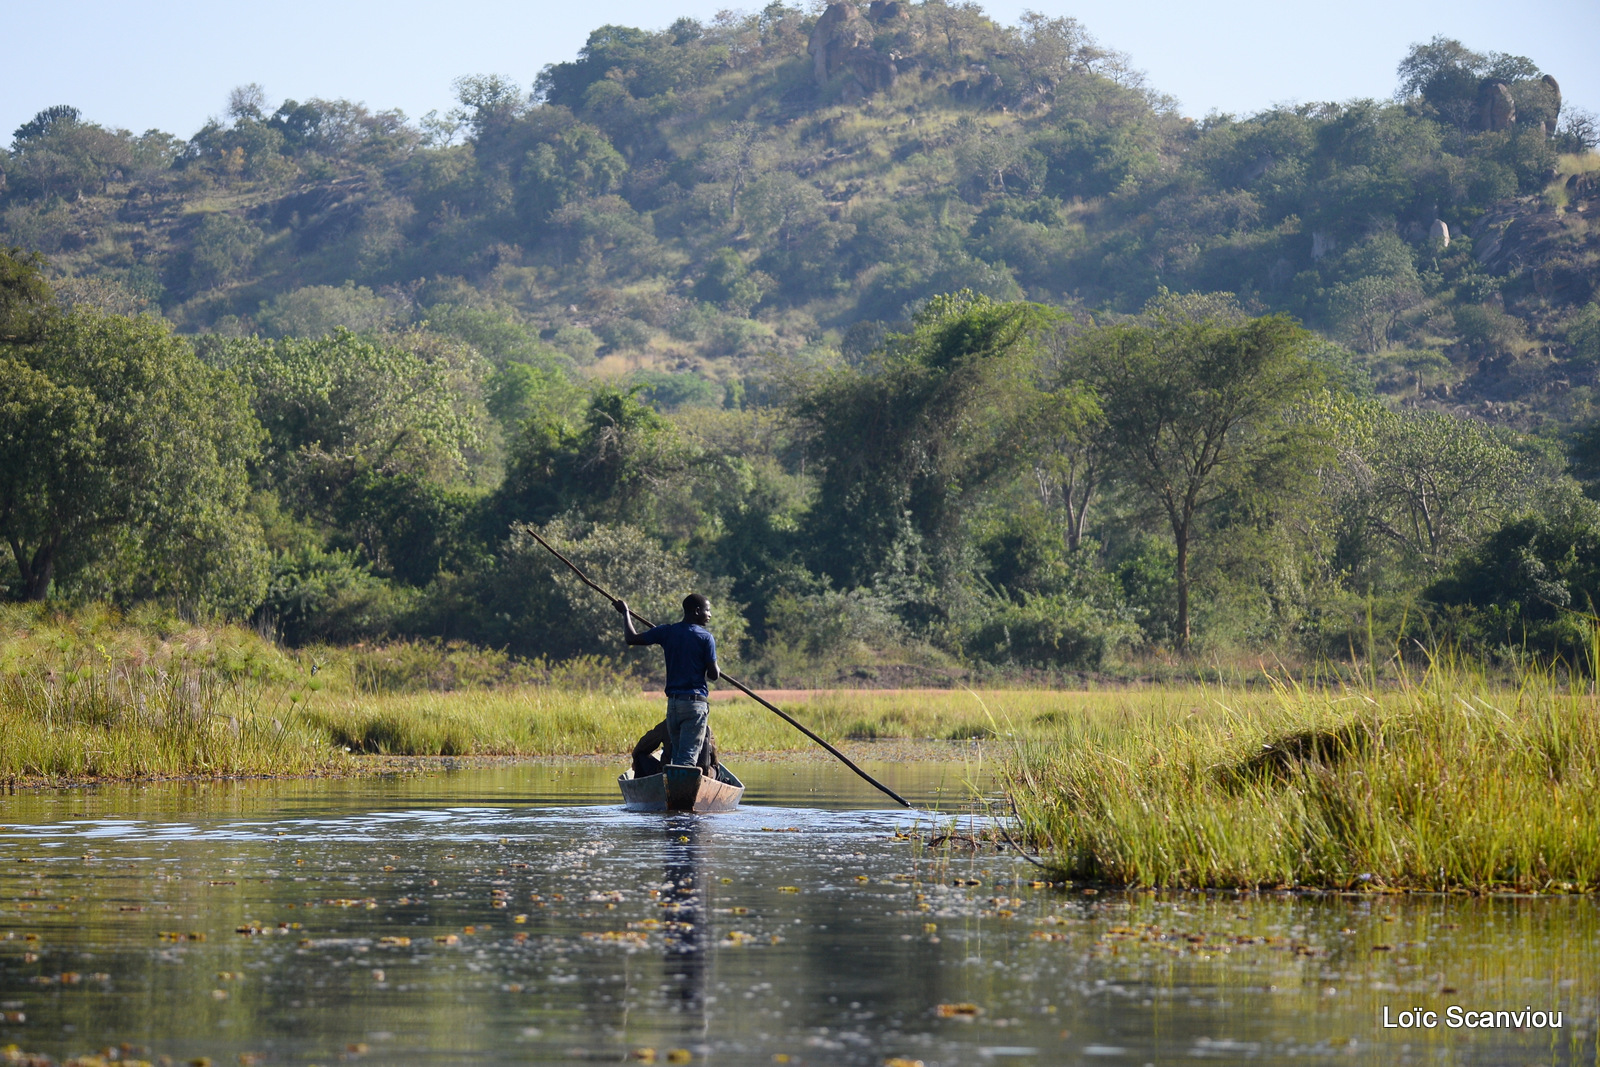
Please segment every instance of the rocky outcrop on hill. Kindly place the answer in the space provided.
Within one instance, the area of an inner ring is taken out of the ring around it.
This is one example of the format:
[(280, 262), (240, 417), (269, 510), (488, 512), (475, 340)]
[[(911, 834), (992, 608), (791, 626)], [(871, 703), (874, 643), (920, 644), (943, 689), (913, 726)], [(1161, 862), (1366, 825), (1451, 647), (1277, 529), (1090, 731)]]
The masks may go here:
[(996, 74), (990, 71), (987, 65), (975, 64), (969, 70), (967, 76), (951, 83), (948, 91), (955, 100), (963, 102), (990, 102), (999, 96), (1005, 86), (1004, 81)]
[(1600, 173), (1591, 172), (1583, 174), (1572, 174), (1566, 182), (1566, 189), (1569, 205), (1574, 211), (1583, 212), (1593, 211), (1596, 201), (1600, 201)]
[(1553, 114), (1550, 120), (1549, 129), (1553, 132), (1560, 113), (1562, 102), (1561, 90), (1557, 81), (1553, 76), (1546, 74), (1540, 79), (1553, 99)]
[(363, 217), (371, 206), (371, 183), (366, 176), (354, 176), (302, 186), (255, 211), (274, 228), (294, 230), (297, 247), (303, 251), (310, 251), (351, 232), (362, 224)]
[[(867, 45), (872, 36), (872, 26), (852, 3), (830, 3), (814, 28), (808, 44), (808, 54), (812, 57), (814, 81), (820, 89), (841, 72), (851, 73), (853, 87), (865, 96), (894, 87), (899, 73), (892, 55), (879, 52)], [(871, 6), (873, 22), (890, 21), (908, 17), (902, 4), (892, 0), (886, 3), (881, 0)]]
[(1474, 123), (1478, 129), (1493, 132), (1506, 130), (1520, 123), (1540, 127), (1550, 136), (1555, 133), (1562, 105), (1560, 85), (1553, 76), (1546, 74), (1536, 80), (1528, 79), (1512, 83), (1498, 79), (1485, 79), (1480, 83), (1473, 109)]
[(834, 73), (842, 68), (845, 56), (857, 47), (865, 31), (864, 21), (854, 5), (846, 3), (830, 3), (815, 25), (808, 44), (808, 52), (812, 58), (814, 79), (819, 87), (826, 84)]
[(1475, 257), (1482, 266), (1493, 274), (1521, 280), (1543, 299), (1582, 304), (1595, 297), (1600, 284), (1600, 226), (1600, 180), (1583, 175), (1568, 183), (1569, 211), (1555, 211), (1538, 198), (1524, 197), (1500, 202), (1484, 214), (1471, 228)]
[(1517, 116), (1516, 104), (1509, 85), (1503, 81), (1495, 79), (1487, 79), (1480, 84), (1477, 103), (1477, 116), (1480, 127), (1487, 131), (1499, 131), (1516, 124)]

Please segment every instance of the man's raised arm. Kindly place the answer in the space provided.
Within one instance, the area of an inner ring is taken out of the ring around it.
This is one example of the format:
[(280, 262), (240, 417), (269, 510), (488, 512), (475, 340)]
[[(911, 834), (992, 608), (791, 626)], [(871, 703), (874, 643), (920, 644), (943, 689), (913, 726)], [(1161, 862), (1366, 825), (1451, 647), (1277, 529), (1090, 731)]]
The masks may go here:
[(623, 615), (625, 643), (630, 646), (646, 644), (634, 628), (632, 614), (625, 600), (619, 599), (612, 602), (615, 609)]

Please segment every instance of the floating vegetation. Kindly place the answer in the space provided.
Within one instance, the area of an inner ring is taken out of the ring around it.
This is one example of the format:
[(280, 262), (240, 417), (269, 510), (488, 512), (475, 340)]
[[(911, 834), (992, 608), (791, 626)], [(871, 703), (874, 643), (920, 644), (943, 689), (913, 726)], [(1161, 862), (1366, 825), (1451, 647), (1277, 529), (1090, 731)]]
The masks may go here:
[(941, 1003), (935, 1009), (935, 1014), (940, 1018), (956, 1019), (966, 1021), (971, 1021), (983, 1014), (983, 1009), (972, 1003), (963, 1002), (961, 1003)]

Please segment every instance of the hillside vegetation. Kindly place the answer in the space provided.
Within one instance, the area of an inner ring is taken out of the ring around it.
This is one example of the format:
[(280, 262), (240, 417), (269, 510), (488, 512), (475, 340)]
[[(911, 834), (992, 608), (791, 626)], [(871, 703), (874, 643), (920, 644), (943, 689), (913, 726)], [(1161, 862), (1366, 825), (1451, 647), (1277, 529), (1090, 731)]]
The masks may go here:
[(345, 101), (270, 102), (252, 85), (193, 138), (105, 129), (67, 105), (39, 113), (0, 158), (0, 345), (0, 583), (12, 600), (167, 604), (189, 615), (249, 619), (294, 647), (404, 637), (461, 641), (548, 663), (614, 650), (618, 622), (609, 605), (550, 568), (536, 531), (659, 621), (693, 588), (714, 596), (720, 639), (759, 679), (843, 682), (1154, 669), (1169, 656), (1339, 658), (1441, 639), (1504, 660), (1557, 656), (1584, 666), (1600, 574), (1600, 436), (1593, 410), (1600, 351), (1600, 166), (1592, 117), (1562, 105), (1558, 84), (1531, 61), (1436, 38), (1400, 58), (1396, 97), (1191, 120), (1073, 20), (1032, 15), (1003, 28), (969, 4), (879, 2), (677, 21), (661, 32), (602, 26), (573, 60), (547, 67), (527, 90), (498, 75), (461, 78), (458, 108), (414, 121)]
[(1591, 308), (1600, 257), (1593, 117), (1562, 112), (1559, 88), (1530, 61), (1437, 39), (1402, 58), (1396, 99), (1309, 104), (1193, 122), (1074, 20), (1030, 15), (1018, 27), (997, 26), (975, 6), (890, 1), (859, 9), (838, 3), (819, 16), (779, 4), (705, 25), (683, 18), (661, 31), (602, 26), (574, 60), (546, 68), (528, 91), (497, 75), (461, 78), (459, 108), (415, 122), (343, 100), (271, 103), (252, 85), (235, 92), (226, 116), (189, 138), (102, 129), (69, 107), (51, 108), (20, 129), (1, 165), (5, 238), (45, 253), (77, 299), (158, 309), (187, 332), (316, 336), (331, 327), (394, 328), (419, 321), (478, 346), (493, 361), (551, 362), (640, 374), (666, 404), (719, 400), (763, 353), (863, 352), (922, 299), (961, 288), (1103, 314), (1135, 312), (1160, 290), (1236, 292), (1249, 311), (1286, 311), (1350, 348), (1389, 390), (1526, 423), (1588, 414), (1600, 313)]

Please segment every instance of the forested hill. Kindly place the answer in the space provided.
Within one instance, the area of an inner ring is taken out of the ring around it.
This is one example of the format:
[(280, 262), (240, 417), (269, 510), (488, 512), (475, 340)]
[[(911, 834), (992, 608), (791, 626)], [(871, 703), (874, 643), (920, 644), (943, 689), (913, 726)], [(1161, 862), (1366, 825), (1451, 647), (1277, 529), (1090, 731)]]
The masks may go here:
[(526, 89), (492, 76), (461, 79), (459, 108), (414, 122), (344, 101), (271, 101), (250, 85), (192, 139), (108, 130), (66, 105), (38, 114), (0, 157), (0, 597), (51, 603), (163, 604), (251, 619), (296, 644), (405, 637), (469, 641), (552, 663), (616, 648), (615, 612), (550, 569), (530, 526), (660, 618), (691, 588), (712, 594), (724, 647), (768, 682), (832, 684), (963, 670), (1100, 670), (1174, 653), (1284, 655), (1303, 663), (1427, 638), (1493, 657), (1588, 656), (1600, 590), (1599, 169), (1593, 118), (1561, 103), (1557, 82), (1529, 60), (1435, 39), (1398, 58), (1395, 97), (1191, 121), (1074, 21), (1033, 16), (1003, 28), (969, 4), (878, 2), (677, 22), (660, 32), (606, 26)]
[(636, 376), (664, 406), (735, 397), (754, 356), (860, 356), (932, 294), (963, 289), (1066, 306), (1081, 322), (1135, 312), (1160, 292), (1234, 292), (1248, 311), (1286, 311), (1351, 351), (1381, 391), (1527, 428), (1589, 416), (1600, 353), (1600, 169), (1592, 117), (1562, 106), (1557, 81), (1524, 57), (1474, 52), (1441, 37), (1399, 58), (1395, 98), (1306, 105), (1193, 121), (1073, 20), (1030, 15), (1017, 27), (998, 26), (974, 5), (876, 0), (869, 5), (831, 4), (818, 16), (774, 2), (758, 14), (676, 21), (663, 31), (602, 26), (573, 60), (547, 67), (527, 89), (500, 77), (463, 77), (456, 110), (418, 120), (340, 100), (269, 102), (254, 85), (235, 92), (226, 116), (189, 138), (105, 129), (67, 105), (41, 112), (0, 155), (0, 240), (44, 253), (62, 298), (114, 309), (157, 309), (187, 333), (319, 336), (336, 324), (367, 331), (427, 327), (473, 343), (490, 359)]

